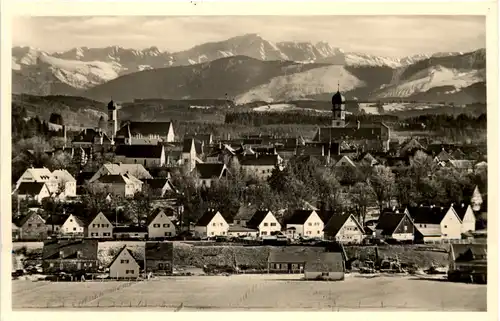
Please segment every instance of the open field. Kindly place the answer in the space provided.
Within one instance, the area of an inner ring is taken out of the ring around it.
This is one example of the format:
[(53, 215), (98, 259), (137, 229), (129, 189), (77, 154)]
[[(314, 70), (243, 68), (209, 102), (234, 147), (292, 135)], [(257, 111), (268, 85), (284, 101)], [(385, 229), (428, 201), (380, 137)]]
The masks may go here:
[[(116, 309), (134, 309), (145, 308), (171, 311), (180, 308), (187, 311), (208, 309), (217, 310), (273, 310), (277, 311), (290, 310), (318, 310), (341, 311), (358, 309), (369, 310), (469, 311), (486, 311), (486, 285), (450, 283), (439, 280), (426, 280), (408, 276), (392, 276), (368, 277), (355, 274), (347, 275), (344, 282), (301, 281), (302, 275), (267, 275), (204, 276), (192, 277), (165, 277), (139, 282), (113, 282), (57, 283), (45, 282), (13, 281), (13, 309), (50, 308), (66, 309), (77, 308), (91, 310), (99, 308)], [(29, 291), (26, 282), (33, 284), (33, 290)]]

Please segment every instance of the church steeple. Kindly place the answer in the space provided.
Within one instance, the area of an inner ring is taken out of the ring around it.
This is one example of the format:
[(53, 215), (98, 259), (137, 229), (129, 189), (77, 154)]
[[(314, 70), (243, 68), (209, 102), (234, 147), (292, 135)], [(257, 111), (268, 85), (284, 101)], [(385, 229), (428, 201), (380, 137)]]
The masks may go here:
[(112, 142), (113, 144), (116, 133), (118, 130), (117, 125), (118, 127), (117, 112), (117, 107), (113, 100), (112, 100), (108, 103), (107, 107), (108, 111), (108, 135), (109, 135)]
[(340, 92), (340, 85), (338, 81), (338, 89), (336, 93), (332, 96), (332, 127), (345, 127), (345, 98)]

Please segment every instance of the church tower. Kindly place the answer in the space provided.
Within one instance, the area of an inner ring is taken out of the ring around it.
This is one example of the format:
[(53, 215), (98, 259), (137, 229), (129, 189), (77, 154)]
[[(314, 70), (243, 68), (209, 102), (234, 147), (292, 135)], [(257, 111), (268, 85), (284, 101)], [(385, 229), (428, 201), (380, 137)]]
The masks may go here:
[(111, 140), (114, 141), (115, 136), (118, 129), (117, 111), (117, 107), (115, 103), (114, 103), (112, 99), (108, 104), (107, 109), (108, 107), (108, 136), (109, 134)]
[(339, 89), (339, 87), (337, 91), (332, 97), (332, 127), (335, 127), (340, 128), (345, 127), (345, 97), (340, 93)]

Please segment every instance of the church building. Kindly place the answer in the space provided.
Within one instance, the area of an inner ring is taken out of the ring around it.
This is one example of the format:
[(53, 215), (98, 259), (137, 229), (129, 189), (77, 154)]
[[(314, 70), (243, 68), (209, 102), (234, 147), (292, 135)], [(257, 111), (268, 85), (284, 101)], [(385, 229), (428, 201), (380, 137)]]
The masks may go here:
[(362, 123), (359, 121), (350, 124), (346, 122), (345, 98), (338, 89), (336, 93), (332, 96), (332, 126), (319, 128), (313, 139), (314, 142), (323, 143), (335, 143), (344, 146), (348, 146), (352, 149), (356, 149), (360, 152), (369, 151), (381, 151), (385, 152), (389, 150), (390, 134), (390, 128), (383, 123)]

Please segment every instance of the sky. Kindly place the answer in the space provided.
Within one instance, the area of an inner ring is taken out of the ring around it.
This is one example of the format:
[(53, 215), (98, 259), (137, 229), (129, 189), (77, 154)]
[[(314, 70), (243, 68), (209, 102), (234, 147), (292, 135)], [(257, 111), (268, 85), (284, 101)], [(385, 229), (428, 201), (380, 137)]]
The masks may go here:
[(396, 57), (418, 54), (429, 54), (437, 52), (460, 51), (465, 52), (486, 47), (486, 28), (484, 16), (399, 16), (172, 16), (168, 17), (149, 16), (39, 17), (13, 17), (13, 46), (31, 46), (49, 52), (62, 51), (77, 47), (104, 47), (116, 45), (127, 48), (142, 49), (154, 46), (172, 52), (184, 50), (203, 43), (221, 41), (232, 37), (255, 32), (265, 39), (272, 42), (289, 41), (308, 41), (314, 43), (324, 41), (347, 52), (355, 52)]

